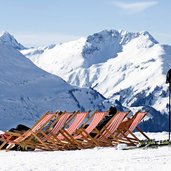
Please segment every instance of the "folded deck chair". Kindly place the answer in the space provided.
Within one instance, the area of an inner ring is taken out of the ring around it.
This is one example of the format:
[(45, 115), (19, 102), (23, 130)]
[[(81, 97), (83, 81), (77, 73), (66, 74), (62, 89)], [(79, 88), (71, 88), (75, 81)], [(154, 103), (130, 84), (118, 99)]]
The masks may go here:
[(9, 144), (7, 148), (5, 149), (9, 150), (16, 145), (18, 145), (23, 141), (31, 136), (33, 136), (41, 143), (45, 146), (46, 146), (37, 135), (37, 132), (44, 127), (52, 120), (57, 116), (57, 113), (52, 113), (48, 112), (40, 118), (33, 126), (32, 128), (25, 132), (21, 134), (17, 133), (9, 132), (5, 132), (5, 135), (8, 135), (7, 139), (2, 139), (0, 140), (4, 142), (3, 143), (0, 147), (0, 151), (2, 149), (5, 144)]
[[(115, 138), (121, 141), (122, 141), (126, 140), (124, 141), (128, 142), (133, 145), (134, 145), (141, 141), (137, 138), (133, 132), (136, 128), (146, 139), (150, 140), (150, 138), (144, 133), (143, 132), (138, 126), (138, 125), (147, 114), (147, 112), (141, 112), (139, 111), (135, 113), (132, 117), (133, 118), (128, 118), (128, 120), (127, 120), (120, 124), (120, 125), (117, 130), (118, 131), (115, 135)], [(130, 134), (133, 137), (129, 137)]]

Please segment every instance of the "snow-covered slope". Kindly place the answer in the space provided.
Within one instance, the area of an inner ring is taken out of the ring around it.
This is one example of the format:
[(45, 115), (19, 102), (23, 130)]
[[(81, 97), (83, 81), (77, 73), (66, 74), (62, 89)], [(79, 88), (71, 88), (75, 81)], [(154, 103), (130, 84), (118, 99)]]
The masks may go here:
[(20, 51), (23, 55), (27, 56), (28, 58), (32, 60), (32, 59), (35, 60), (35, 58), (36, 58), (42, 54), (47, 50), (51, 49), (56, 46), (58, 45), (52, 44), (48, 46), (45, 46), (36, 48), (24, 49)]
[(47, 111), (65, 110), (70, 111), (78, 110), (103, 109), (103, 105), (104, 97), (99, 94), (95, 91), (91, 89), (84, 88), (82, 89), (74, 87), (70, 85), (63, 80), (57, 76), (48, 73), (42, 70), (36, 66), (29, 60), (19, 52), (13, 48), (7, 46), (0, 42), (0, 129), (8, 129), (13, 126), (20, 123), (24, 123), (27, 125), (31, 124), (37, 120), (41, 115)]
[(28, 56), (36, 65), (45, 70), (61, 77), (70, 84), (82, 87), (91, 87), (93, 88), (112, 101), (119, 100), (124, 106), (133, 107), (149, 106), (164, 114), (168, 114), (168, 97), (167, 86), (165, 83), (165, 77), (166, 73), (171, 66), (171, 47), (169, 46), (160, 45), (148, 32), (131, 33), (131, 32), (111, 30), (104, 30), (104, 31), (91, 35), (86, 38), (81, 38), (75, 41), (64, 43), (44, 52), (44, 53), (35, 58), (31, 58)]
[(18, 50), (21, 50), (26, 49), (24, 46), (17, 42), (17, 40), (10, 34), (6, 31), (2, 32), (2, 34), (0, 36), (0, 40), (1, 42), (9, 47), (12, 47)]

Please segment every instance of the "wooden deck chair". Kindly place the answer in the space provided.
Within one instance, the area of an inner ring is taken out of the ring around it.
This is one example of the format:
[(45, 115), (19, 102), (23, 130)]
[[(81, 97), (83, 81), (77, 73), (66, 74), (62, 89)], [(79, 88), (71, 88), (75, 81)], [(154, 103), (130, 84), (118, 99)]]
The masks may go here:
[(33, 126), (32, 128), (22, 134), (10, 132), (6, 132), (4, 133), (9, 136), (8, 137), (7, 139), (3, 139), (3, 142), (1, 146), (0, 147), (0, 151), (4, 146), (5, 144), (9, 144), (7, 148), (5, 149), (9, 150), (16, 145), (20, 144), (20, 143), (26, 139), (31, 136), (33, 136), (41, 143), (45, 146), (46, 146), (37, 135), (37, 131), (41, 129), (47, 125), (51, 120), (57, 116), (57, 114), (56, 113), (52, 113), (48, 112), (40, 118)]
[(93, 138), (90, 135), (91, 132), (95, 129), (98, 124), (104, 117), (108, 112), (109, 111), (101, 112), (95, 111), (87, 120), (77, 131), (73, 136), (70, 136), (70, 141), (74, 146), (75, 144), (75, 147), (79, 149), (84, 148), (85, 148), (84, 141), (88, 142), (90, 141), (91, 143), (91, 141), (95, 143)]
[[(61, 130), (62, 131), (68, 135), (68, 134), (72, 135), (79, 127), (82, 123), (88, 116), (90, 112), (90, 111), (86, 112), (80, 112), (76, 113), (75, 118), (71, 118), (73, 119), (73, 121), (68, 128), (66, 128), (69, 123), (66, 124), (65, 129)], [(59, 135), (58, 138), (63, 139), (64, 138), (62, 134), (61, 137)]]
[[(91, 116), (78, 131), (79, 135), (78, 135), (74, 138), (80, 139), (81, 137), (85, 137), (84, 138), (90, 134), (96, 127), (104, 117), (106, 114), (107, 116), (108, 111), (101, 112), (95, 111), (97, 112), (94, 112)], [(89, 125), (85, 128), (85, 127), (89, 121), (91, 121)]]
[[(89, 112), (77, 112), (73, 114), (71, 113), (65, 112), (62, 116), (58, 117), (56, 121), (53, 124), (54, 126), (52, 130), (47, 134), (44, 132), (43, 131), (41, 132), (44, 137), (42, 140), (44, 141), (42, 142), (46, 142), (49, 147), (54, 150), (58, 149), (59, 150), (68, 149), (68, 145), (70, 144), (70, 139), (68, 139), (68, 135), (72, 135), (80, 125), (87, 116), (88, 116)], [(37, 148), (42, 149), (44, 149), (44, 145), (43, 147), (42, 144), (39, 143), (39, 147), (37, 143), (36, 149)], [(71, 122), (73, 123), (70, 123)]]
[(39, 130), (39, 139), (44, 143), (40, 143), (40, 141), (36, 142), (33, 142), (32, 139), (30, 139), (21, 143), (22, 147), (23, 145), (25, 146), (34, 148), (38, 149), (47, 150), (51, 150), (60, 149), (63, 147), (60, 144), (60, 140), (54, 136), (55, 138), (55, 142), (53, 137), (52, 139), (52, 136), (55, 135), (59, 134), (59, 131), (63, 128), (65, 124), (74, 114), (70, 112), (64, 112), (58, 116), (53, 122), (48, 129), (49, 130), (42, 130), (44, 129)]
[[(72, 139), (70, 139), (74, 133), (79, 127), (87, 117), (90, 112), (90, 111), (86, 112), (77, 112), (74, 117), (72, 117), (67, 124), (64, 125), (66, 126), (62, 128), (64, 129), (60, 129), (59, 132), (55, 131), (51, 131), (50, 134), (51, 135), (62, 145), (64, 145), (63, 148), (63, 149), (67, 149), (71, 147), (72, 145)], [(58, 149), (58, 146), (57, 147)]]
[[(103, 146), (107, 144), (109, 144), (106, 146), (113, 145), (110, 139), (108, 139), (111, 135), (118, 127), (119, 125), (122, 121), (128, 114), (130, 112), (119, 112), (113, 116), (107, 124), (103, 127), (101, 131), (99, 131), (95, 128), (98, 124), (102, 119), (108, 112), (95, 112), (94, 115), (94, 117), (92, 121), (87, 128), (82, 127), (80, 131), (79, 130), (79, 135), (73, 137), (69, 137), (72, 139), (73, 145), (75, 142), (75, 145), (78, 149), (83, 148), (89, 148), (97, 146)], [(97, 136), (93, 137), (89, 134), (95, 129), (96, 129), (96, 135)]]
[(112, 146), (114, 145), (112, 141), (111, 140), (112, 137), (114, 133), (117, 129), (121, 123), (124, 119), (130, 112), (120, 112), (120, 111), (116, 113), (110, 120), (102, 129), (103, 130), (100, 130), (94, 138), (94, 141), (96, 141), (95, 145), (98, 146)]
[[(133, 132), (136, 128), (146, 139), (150, 140), (150, 138), (144, 133), (143, 132), (138, 126), (138, 125), (147, 114), (147, 112), (141, 112), (139, 111), (135, 113), (132, 117), (133, 118), (127, 118), (129, 119), (120, 124), (120, 126), (119, 126), (117, 131), (119, 132), (114, 136), (119, 140), (122, 141), (126, 140), (126, 142), (131, 143), (129, 144), (135, 145), (141, 141), (137, 138)], [(130, 134), (133, 137), (129, 137)]]

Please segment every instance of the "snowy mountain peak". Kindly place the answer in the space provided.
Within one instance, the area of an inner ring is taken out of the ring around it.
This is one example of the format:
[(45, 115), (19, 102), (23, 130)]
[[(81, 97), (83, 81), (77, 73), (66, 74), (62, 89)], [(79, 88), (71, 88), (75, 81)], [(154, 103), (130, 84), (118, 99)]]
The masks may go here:
[(9, 33), (7, 31), (3, 31), (1, 35), (0, 36), (0, 41), (4, 44), (8, 46), (12, 47), (18, 50), (21, 50), (26, 49), (24, 46), (17, 42), (17, 40), (13, 37), (15, 36), (13, 36)]
[(87, 42), (91, 42), (98, 43), (102, 41), (106, 41), (110, 39), (113, 41), (116, 41), (122, 45), (123, 45), (129, 42), (133, 39), (139, 37), (144, 36), (154, 43), (154, 44), (158, 43), (148, 31), (136, 32), (137, 33), (131, 32), (129, 32), (125, 30), (118, 30), (120, 31), (112, 29), (110, 30), (104, 30), (100, 32), (96, 33), (94, 33), (94, 34), (87, 37)]
[[(104, 30), (100, 32), (92, 34), (87, 37), (84, 37), (77, 40), (64, 43), (57, 45), (52, 48), (46, 50), (46, 51), (38, 49), (29, 49), (20, 52), (30, 59), (37, 65), (45, 70), (54, 74), (61, 75), (65, 75), (69, 72), (73, 71), (81, 67), (85, 68), (89, 68), (94, 65), (103, 63), (108, 61), (109, 59), (117, 57), (119, 53), (123, 52), (125, 48), (133, 48), (134, 50), (139, 49), (146, 49), (151, 47), (158, 43), (147, 31), (139, 32), (134, 33), (123, 30), (118, 31), (113, 29), (111, 30)], [(56, 65), (59, 65), (58, 70), (56, 69)], [(47, 59), (48, 56), (48, 61)]]
[(89, 36), (88, 36), (85, 44), (83, 48), (82, 55), (85, 60), (84, 63), (84, 67), (88, 68), (94, 64), (106, 62), (108, 59), (116, 57), (118, 53), (122, 52), (124, 47), (125, 46), (131, 42), (134, 42), (134, 45), (137, 45), (138, 48), (147, 48), (152, 46), (158, 43), (147, 31), (134, 33), (132, 32), (128, 32), (124, 30), (118, 30), (120, 31), (114, 30), (104, 30), (100, 32)]

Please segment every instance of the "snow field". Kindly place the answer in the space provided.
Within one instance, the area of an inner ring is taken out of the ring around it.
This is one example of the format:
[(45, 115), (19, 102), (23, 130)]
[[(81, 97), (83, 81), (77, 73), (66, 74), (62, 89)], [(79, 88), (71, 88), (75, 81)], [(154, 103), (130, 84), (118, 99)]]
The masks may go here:
[[(12, 151), (8, 152), (2, 151), (0, 153), (0, 171), (29, 171), (33, 170), (40, 171), (98, 171), (131, 171), (135, 170), (140, 171), (170, 171), (171, 165), (171, 147), (161, 147), (152, 149), (143, 149), (143, 148), (128, 150), (118, 150), (115, 147), (105, 148), (98, 148), (82, 150), (68, 151), (43, 152), (42, 151), (30, 152), (20, 152)], [(167, 139), (167, 133), (148, 133), (149, 136), (154, 137), (158, 139)]]
[(131, 171), (135, 170), (142, 171), (148, 170), (161, 171), (170, 171), (171, 165), (171, 147), (161, 147), (157, 149), (149, 149), (143, 150), (145, 149), (123, 150), (117, 150), (113, 147), (114, 148), (98, 148), (82, 150), (70, 151), (41, 152), (6, 152), (4, 151), (0, 153), (0, 170), (3, 171), (19, 171), (17, 170), (24, 171), (38, 170), (43, 171), (56, 171), (54, 170), (63, 171), (86, 171), (91, 170), (98, 171), (105, 170), (110, 171), (114, 170), (127, 171)]

